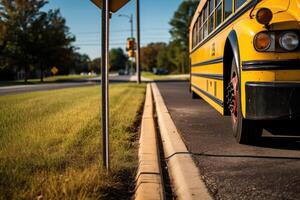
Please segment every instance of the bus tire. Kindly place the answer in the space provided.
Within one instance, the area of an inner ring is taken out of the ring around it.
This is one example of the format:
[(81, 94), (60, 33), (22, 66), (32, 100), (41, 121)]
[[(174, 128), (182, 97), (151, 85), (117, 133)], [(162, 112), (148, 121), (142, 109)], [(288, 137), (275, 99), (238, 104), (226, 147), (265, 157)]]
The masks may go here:
[(237, 66), (235, 60), (235, 59), (232, 60), (230, 81), (228, 87), (228, 104), (231, 115), (231, 120), (233, 132), (234, 137), (235, 137), (237, 142), (241, 144), (252, 144), (256, 142), (257, 140), (262, 134), (263, 129), (259, 123), (260, 122), (244, 119), (242, 113), (240, 87), (240, 78), (237, 70)]

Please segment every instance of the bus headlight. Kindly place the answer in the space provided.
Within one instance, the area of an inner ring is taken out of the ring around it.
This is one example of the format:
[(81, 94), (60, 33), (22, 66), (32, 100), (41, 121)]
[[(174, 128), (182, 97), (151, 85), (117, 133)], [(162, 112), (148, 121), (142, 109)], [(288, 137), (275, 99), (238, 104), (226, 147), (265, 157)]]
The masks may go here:
[(267, 33), (261, 32), (263, 33), (259, 33), (255, 36), (254, 41), (254, 45), (256, 50), (261, 51), (267, 51), (270, 47), (273, 41), (272, 35)]
[(284, 33), (281, 37), (280, 36), (279, 43), (281, 47), (282, 48), (288, 51), (293, 51), (297, 49), (299, 45), (299, 38), (298, 34), (297, 34), (294, 32), (288, 32)]

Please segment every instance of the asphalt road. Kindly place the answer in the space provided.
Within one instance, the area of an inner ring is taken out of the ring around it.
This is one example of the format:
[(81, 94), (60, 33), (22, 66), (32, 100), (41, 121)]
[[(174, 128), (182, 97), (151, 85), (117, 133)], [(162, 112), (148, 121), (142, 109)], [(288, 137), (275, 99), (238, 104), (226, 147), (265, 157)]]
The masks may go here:
[[(0, 96), (3, 95), (32, 92), (37, 91), (54, 90), (66, 88), (77, 87), (81, 87), (95, 85), (100, 83), (101, 79), (98, 77), (95, 78), (85, 79), (74, 81), (70, 81), (66, 80), (66, 82), (56, 83), (35, 84), (8, 86), (1, 86), (0, 89)], [(119, 76), (115, 74), (110, 74), (110, 83), (122, 83), (135, 82), (136, 80), (136, 76)], [(142, 81), (150, 81), (147, 79), (142, 77)]]
[(300, 126), (298, 132), (294, 132), (292, 137), (286, 135), (282, 136), (274, 135), (267, 131), (265, 131), (260, 141), (254, 146), (241, 145), (236, 143), (232, 135), (231, 126), (229, 117), (223, 117), (203, 100), (192, 100), (188, 88), (188, 82), (182, 82), (172, 83), (158, 83), (159, 88), (172, 117), (184, 141), (193, 157), (196, 164), (199, 168), (202, 177), (212, 195), (216, 199), (244, 199), (254, 200), (264, 199), (273, 200), (283, 199), (287, 200), (294, 199), (300, 200), (300, 133)]
[(94, 85), (97, 83), (95, 82), (91, 82), (85, 81), (87, 82), (81, 82), (63, 83), (55, 83), (43, 84), (25, 85), (7, 86), (0, 87), (0, 96), (3, 95), (15, 94), (20, 93), (32, 92), (36, 91), (53, 90), (66, 88), (77, 87), (87, 86)]

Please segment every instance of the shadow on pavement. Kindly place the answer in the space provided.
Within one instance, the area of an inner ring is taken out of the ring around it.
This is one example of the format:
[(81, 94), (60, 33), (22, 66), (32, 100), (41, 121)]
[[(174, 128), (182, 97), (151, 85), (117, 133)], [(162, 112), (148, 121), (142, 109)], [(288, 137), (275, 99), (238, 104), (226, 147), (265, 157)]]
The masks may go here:
[(276, 149), (295, 150), (300, 150), (300, 137), (279, 136), (274, 137), (272, 136), (268, 136), (264, 137), (259, 138), (255, 144), (252, 146), (271, 148)]
[(190, 153), (194, 156), (199, 156), (212, 157), (229, 158), (246, 158), (263, 159), (273, 159), (290, 160), (300, 160), (300, 157), (290, 157), (282, 156), (284, 157), (276, 156), (266, 156), (250, 155), (246, 155), (240, 154), (242, 155), (235, 154), (237, 155), (231, 154), (223, 154), (225, 155), (219, 154), (214, 154), (198, 153)]
[(172, 83), (170, 82), (174, 83), (183, 82), (188, 82), (188, 80), (184, 80), (172, 79), (167, 79), (165, 80), (157, 80), (149, 81), (149, 82), (164, 83)]

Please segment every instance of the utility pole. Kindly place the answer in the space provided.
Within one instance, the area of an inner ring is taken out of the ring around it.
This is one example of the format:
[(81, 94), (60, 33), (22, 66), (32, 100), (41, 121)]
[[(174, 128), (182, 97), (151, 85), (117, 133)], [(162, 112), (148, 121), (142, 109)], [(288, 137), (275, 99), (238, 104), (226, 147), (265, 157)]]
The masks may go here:
[(110, 171), (109, 140), (109, 87), (108, 89), (109, 83), (109, 75), (108, 77), (109, 69), (109, 52), (108, 54), (109, 48), (109, 20), (110, 16), (109, 5), (110, 0), (102, 0), (102, 59), (101, 72), (102, 80), (101, 78), (102, 94), (102, 144), (103, 152), (102, 150), (103, 156), (103, 166), (108, 170), (106, 171)]
[(140, 4), (139, 0), (136, 0), (136, 15), (137, 37), (137, 43), (136, 60), (136, 68), (137, 80), (137, 84), (140, 84), (141, 83), (141, 79), (140, 62)]
[(133, 35), (133, 14), (130, 15), (131, 31), (131, 38), (135, 37)]
[[(133, 34), (133, 16), (131, 13), (130, 17), (131, 29), (131, 38), (134, 39)], [(131, 72), (133, 72), (134, 65), (133, 61), (133, 57), (131, 60)]]
[[(131, 39), (134, 39), (133, 26), (133, 14), (129, 15), (131, 16), (123, 14), (120, 14), (117, 16), (121, 17), (125, 17), (129, 19), (130, 25), (131, 29), (130, 27), (131, 35)], [(133, 64), (133, 58), (131, 58), (131, 72), (133, 70), (134, 66), (133, 67), (134, 62)]]

